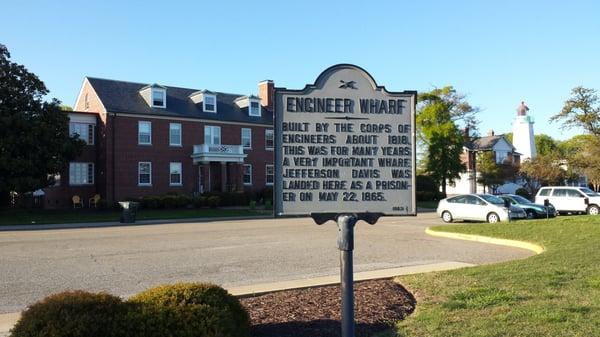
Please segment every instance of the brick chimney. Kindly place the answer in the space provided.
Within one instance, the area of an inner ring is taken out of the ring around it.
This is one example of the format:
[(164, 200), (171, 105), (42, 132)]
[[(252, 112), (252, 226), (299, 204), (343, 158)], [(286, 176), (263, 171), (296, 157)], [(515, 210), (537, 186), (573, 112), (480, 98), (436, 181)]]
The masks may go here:
[(274, 82), (271, 80), (264, 80), (258, 83), (258, 95), (261, 101), (263, 107), (268, 110), (273, 111), (274, 105)]

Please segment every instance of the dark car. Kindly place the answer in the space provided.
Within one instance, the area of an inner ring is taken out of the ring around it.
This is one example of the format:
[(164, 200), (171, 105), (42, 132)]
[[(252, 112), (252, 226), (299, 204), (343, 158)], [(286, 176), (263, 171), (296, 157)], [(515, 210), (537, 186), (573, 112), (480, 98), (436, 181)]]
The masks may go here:
[(534, 203), (527, 199), (521, 196), (512, 194), (505, 194), (503, 195), (499, 195), (500, 198), (507, 200), (513, 205), (517, 206), (523, 209), (526, 213), (528, 219), (541, 218), (552, 217), (556, 217), (556, 212), (555, 208), (550, 204), (547, 209), (544, 205)]

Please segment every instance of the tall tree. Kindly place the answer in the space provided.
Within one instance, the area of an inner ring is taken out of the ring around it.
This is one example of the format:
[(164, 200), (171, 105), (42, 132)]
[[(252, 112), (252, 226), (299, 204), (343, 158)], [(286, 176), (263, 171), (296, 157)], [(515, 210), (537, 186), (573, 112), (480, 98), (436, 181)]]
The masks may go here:
[(551, 117), (550, 121), (562, 121), (564, 127), (568, 128), (577, 127), (581, 127), (587, 132), (600, 139), (600, 106), (598, 103), (598, 96), (595, 90), (579, 86), (571, 90), (571, 97), (565, 102), (561, 112)]
[(22, 65), (10, 61), (10, 54), (5, 46), (0, 43), (0, 135), (0, 204), (7, 202), (9, 192), (21, 193), (45, 187), (54, 182), (52, 176), (61, 172), (80, 151), (83, 145), (82, 141), (69, 136), (68, 117), (59, 107), (60, 102), (54, 99), (50, 102), (42, 101), (48, 91), (44, 84), (35, 74), (31, 73)]
[(597, 192), (600, 188), (600, 140), (592, 135), (577, 135), (568, 140), (561, 143), (560, 145), (561, 151), (565, 160), (565, 166), (572, 175), (584, 175), (587, 177), (588, 181)]
[(551, 137), (545, 134), (539, 134), (534, 136), (537, 154), (542, 156), (555, 154), (559, 150), (557, 142)]
[(520, 175), (527, 183), (526, 187), (527, 187), (531, 195), (536, 195), (538, 188), (542, 186), (559, 184), (565, 177), (566, 172), (561, 167), (561, 161), (559, 157), (555, 155), (541, 155), (521, 163), (519, 170)]
[(487, 188), (489, 193), (495, 193), (497, 188), (508, 180), (514, 180), (517, 173), (517, 167), (512, 164), (508, 160), (502, 163), (497, 163), (493, 151), (478, 152), (477, 161), (477, 169), (478, 177), (477, 182)]
[(430, 91), (419, 95), (419, 105), (417, 115), (417, 124), (419, 128), (419, 138), (426, 148), (425, 168), (427, 172), (442, 188), (443, 193), (446, 194), (446, 183), (452, 184), (466, 169), (461, 160), (462, 151), (465, 140), (458, 124), (474, 130), (477, 122), (475, 117), (478, 109), (473, 107), (465, 100), (465, 96), (457, 93), (453, 87), (448, 86), (443, 88)]
[(500, 180), (500, 170), (498, 165), (496, 162), (494, 154), (492, 151), (486, 151), (477, 154), (477, 170), (478, 175), (477, 182), (484, 186), (484, 193), (486, 188), (490, 189), (494, 189), (494, 187), (502, 183)]

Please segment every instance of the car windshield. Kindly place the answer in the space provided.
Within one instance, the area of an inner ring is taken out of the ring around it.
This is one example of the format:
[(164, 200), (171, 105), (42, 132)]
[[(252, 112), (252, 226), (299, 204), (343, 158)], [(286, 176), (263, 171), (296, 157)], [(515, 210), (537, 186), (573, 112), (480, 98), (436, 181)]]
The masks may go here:
[(500, 205), (504, 204), (504, 202), (501, 198), (491, 195), (484, 194), (480, 195), (477, 195), (482, 198), (488, 202), (494, 204), (500, 204)]
[(600, 196), (600, 194), (597, 193), (588, 188), (580, 188), (580, 191), (584, 193), (588, 196)]
[(521, 196), (517, 195), (512, 195), (511, 198), (515, 200), (518, 204), (528, 204), (532, 203), (531, 201)]

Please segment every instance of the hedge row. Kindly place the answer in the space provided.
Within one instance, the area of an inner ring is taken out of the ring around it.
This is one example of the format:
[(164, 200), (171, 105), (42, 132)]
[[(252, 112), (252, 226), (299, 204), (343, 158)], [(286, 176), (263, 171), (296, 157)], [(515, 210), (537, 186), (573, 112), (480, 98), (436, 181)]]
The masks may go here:
[(73, 291), (52, 295), (34, 304), (24, 311), (20, 319), (11, 331), (10, 337), (81, 337), (99, 336), (108, 337), (162, 337), (166, 336), (177, 337), (250, 337), (250, 322), (248, 314), (237, 299), (216, 285), (201, 283), (180, 283), (173, 285), (165, 285), (150, 289), (134, 296), (127, 301), (123, 301), (118, 297), (103, 293), (95, 294), (82, 291)]
[(250, 199), (246, 193), (238, 192), (231, 192), (229, 193), (206, 193), (199, 196), (193, 196), (182, 194), (168, 194), (156, 196), (146, 196), (139, 198), (125, 198), (129, 201), (136, 201), (140, 203), (142, 208), (149, 209), (163, 209), (186, 208), (197, 208), (210, 207), (212, 208), (226, 206), (248, 206)]

